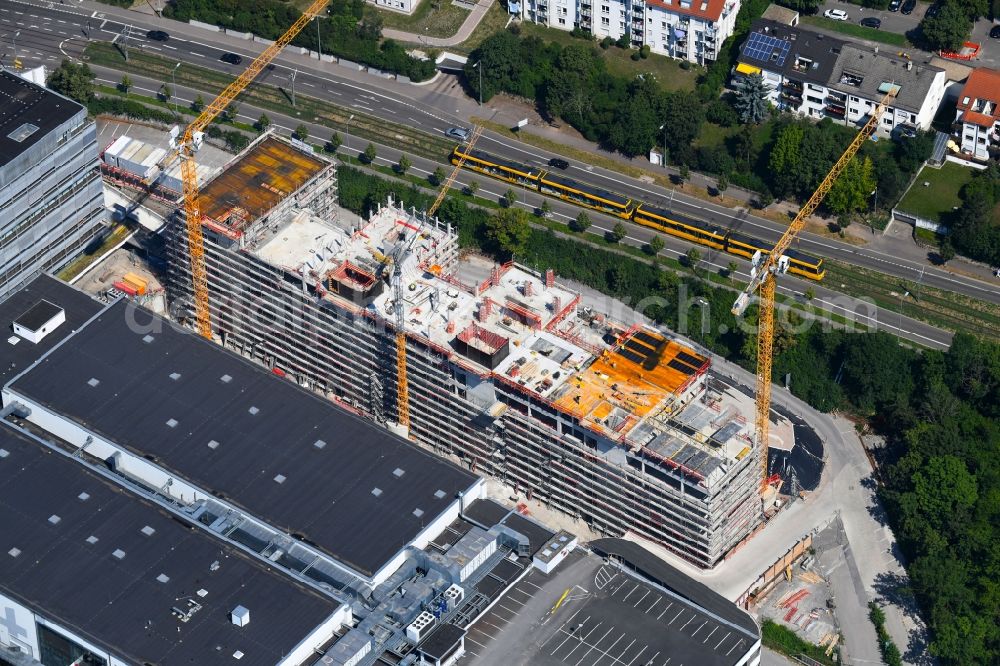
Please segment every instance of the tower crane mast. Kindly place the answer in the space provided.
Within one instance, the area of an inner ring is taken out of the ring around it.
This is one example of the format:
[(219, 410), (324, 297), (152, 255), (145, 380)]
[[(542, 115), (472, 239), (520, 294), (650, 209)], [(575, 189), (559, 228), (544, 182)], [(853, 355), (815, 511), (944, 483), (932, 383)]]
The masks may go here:
[(195, 310), (198, 334), (211, 339), (211, 319), (206, 265), (205, 260), (195, 154), (202, 143), (204, 129), (230, 105), (257, 76), (301, 31), (304, 27), (324, 10), (329, 0), (315, 0), (288, 30), (251, 62), (249, 66), (213, 100), (209, 103), (172, 144), (173, 151), (165, 160), (166, 164), (178, 155), (181, 159), (184, 210), (193, 287)]
[(732, 309), (733, 315), (741, 316), (749, 305), (754, 292), (759, 291), (759, 317), (757, 339), (757, 363), (755, 405), (755, 439), (760, 457), (760, 488), (762, 493), (767, 488), (769, 425), (773, 352), (776, 275), (787, 271), (787, 259), (783, 256), (804, 226), (807, 219), (818, 207), (837, 179), (867, 139), (874, 133), (890, 99), (895, 96), (896, 90), (891, 88), (875, 108), (867, 122), (855, 136), (850, 144), (834, 165), (767, 256), (754, 263), (749, 282), (738, 297)]
[[(409, 427), (409, 410), (405, 324), (403, 312), (403, 299), (400, 268), (401, 261), (419, 232), (415, 232), (405, 249), (394, 256), (394, 268), (391, 280), (393, 291), (395, 324), (396, 330), (397, 394), (398, 424), (403, 427)], [(447, 178), (432, 205), (426, 213), (429, 217), (435, 214), (456, 179), (465, 160), (462, 156)], [(471, 150), (484, 129), (477, 124), (467, 142), (466, 153)]]

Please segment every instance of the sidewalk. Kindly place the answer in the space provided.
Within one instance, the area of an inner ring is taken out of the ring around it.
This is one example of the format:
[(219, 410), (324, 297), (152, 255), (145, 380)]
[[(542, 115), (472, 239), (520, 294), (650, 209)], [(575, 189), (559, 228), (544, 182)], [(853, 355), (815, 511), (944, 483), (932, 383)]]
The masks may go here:
[[(489, 9), (494, 0), (478, 0), (477, 4), (453, 36), (445, 38), (430, 37), (414, 33), (391, 29), (382, 29), (383, 38), (391, 39), (402, 42), (417, 43), (427, 46), (436, 47), (443, 47), (454, 46), (463, 42), (469, 38)], [(431, 0), (421, 0), (426, 3)]]

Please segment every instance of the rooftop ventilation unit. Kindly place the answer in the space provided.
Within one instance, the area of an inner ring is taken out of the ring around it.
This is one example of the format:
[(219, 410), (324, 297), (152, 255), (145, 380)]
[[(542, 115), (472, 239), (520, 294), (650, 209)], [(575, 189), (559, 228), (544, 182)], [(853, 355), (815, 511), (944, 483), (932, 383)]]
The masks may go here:
[(434, 615), (427, 611), (422, 611), (417, 617), (406, 629), (406, 634), (409, 639), (415, 643), (419, 643), (432, 629), (436, 623)]
[(230, 613), (230, 619), (233, 625), (240, 627), (244, 627), (249, 623), (250, 619), (249, 610), (245, 607), (241, 605), (237, 605)]

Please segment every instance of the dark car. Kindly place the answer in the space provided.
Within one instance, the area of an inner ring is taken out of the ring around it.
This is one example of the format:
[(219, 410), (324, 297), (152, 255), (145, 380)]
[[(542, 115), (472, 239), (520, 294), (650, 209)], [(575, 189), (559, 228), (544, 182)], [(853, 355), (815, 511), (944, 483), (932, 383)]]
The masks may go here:
[(167, 32), (160, 30), (152, 30), (147, 33), (146, 37), (151, 40), (161, 42), (165, 42), (169, 40), (169, 35)]
[(932, 18), (938, 15), (940, 11), (941, 5), (936, 3), (930, 6), (925, 13), (925, 18)]
[(879, 29), (881, 24), (880, 19), (872, 17), (866, 17), (860, 21), (860, 25), (869, 28), (875, 29)]
[(559, 158), (553, 158), (548, 161), (549, 166), (563, 170), (568, 169), (569, 163), (567, 160)]
[(989, 35), (990, 37), (1000, 39), (1000, 25), (996, 25), (990, 30)]
[(888, 11), (895, 12), (899, 10), (903, 0), (891, 0), (891, 1), (888, 7)]
[(908, 15), (912, 13), (916, 6), (916, 0), (906, 0), (901, 7), (901, 14)]
[(234, 65), (238, 65), (242, 63), (243, 59), (240, 55), (233, 53), (224, 53), (220, 58), (220, 60), (226, 63)]

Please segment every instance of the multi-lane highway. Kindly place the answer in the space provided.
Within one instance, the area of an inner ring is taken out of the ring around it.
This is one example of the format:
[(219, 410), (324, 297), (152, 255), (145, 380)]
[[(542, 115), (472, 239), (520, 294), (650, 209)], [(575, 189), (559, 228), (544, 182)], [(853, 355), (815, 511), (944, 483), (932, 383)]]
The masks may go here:
[[(248, 58), (255, 56), (263, 46), (248, 41), (145, 14), (84, 1), (65, 4), (22, 0), (5, 0), (0, 6), (0, 53), (5, 64), (12, 62), (14, 47), (25, 66), (41, 63), (53, 67), (64, 57), (80, 58), (88, 40), (119, 41), (126, 26), (131, 26), (130, 48), (145, 50), (179, 62), (210, 67), (236, 75), (246, 65), (234, 66), (218, 60), (223, 53), (232, 52)], [(449, 126), (468, 123), (468, 117), (481, 111), (455, 88), (451, 77), (443, 77), (425, 86), (405, 84), (328, 63), (320, 63), (289, 50), (278, 58), (275, 69), (262, 73), (263, 81), (288, 88), (293, 70), (298, 92), (374, 116), (441, 135)], [(871, 249), (861, 248), (805, 233), (798, 242), (798, 249), (902, 278), (1000, 304), (1000, 290), (988, 280), (958, 276), (918, 260), (901, 258)], [(569, 176), (643, 200), (668, 206), (679, 213), (693, 216), (727, 227), (736, 227), (771, 242), (779, 236), (783, 227), (771, 221), (711, 203), (597, 167), (571, 164)], [(533, 165), (545, 165), (552, 156), (543, 150), (485, 131), (478, 145), (488, 152)], [(911, 328), (912, 340), (934, 346), (947, 345), (948, 335), (918, 322), (908, 327), (904, 318), (896, 319), (898, 328)], [(643, 245), (655, 232), (629, 224), (629, 241)], [(845, 298), (821, 288), (816, 290), (819, 301), (836, 299), (844, 309), (869, 310), (844, 304)], [(577, 210), (567, 205), (554, 205), (555, 218), (563, 220), (575, 217)], [(164, 43), (146, 39), (146, 31), (154, 29), (168, 31), (170, 39)], [(666, 253), (683, 253), (688, 246), (670, 238)], [(785, 288), (788, 293), (801, 294), (805, 286), (789, 279)], [(96, 68), (107, 84), (117, 82), (121, 75)], [(594, 215), (597, 228), (610, 228), (614, 221)], [(390, 145), (378, 152), (388, 160), (399, 156)], [(706, 260), (726, 266), (731, 256), (713, 257), (710, 253)], [(521, 196), (524, 205), (539, 205), (529, 191)], [(507, 187), (491, 182), (482, 190), (502, 192)], [(148, 81), (146, 87), (154, 91), (161, 82)], [(301, 118), (287, 118), (287, 125), (294, 127)], [(326, 135), (317, 128), (315, 136)], [(183, 97), (183, 89), (174, 93)]]

